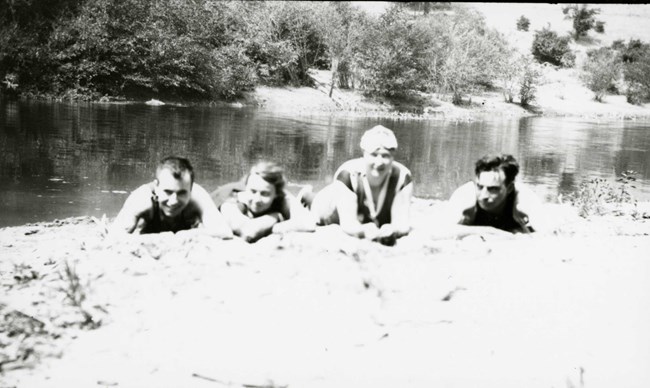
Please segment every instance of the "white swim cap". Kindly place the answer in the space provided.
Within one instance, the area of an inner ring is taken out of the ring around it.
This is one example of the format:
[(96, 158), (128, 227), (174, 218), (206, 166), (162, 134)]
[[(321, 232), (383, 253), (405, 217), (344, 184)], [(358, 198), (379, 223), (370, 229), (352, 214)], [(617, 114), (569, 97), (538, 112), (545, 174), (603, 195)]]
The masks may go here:
[(366, 131), (363, 135), (360, 142), (360, 147), (367, 152), (372, 152), (380, 148), (384, 148), (390, 150), (397, 150), (397, 141), (393, 132), (389, 129), (380, 125), (378, 125)]

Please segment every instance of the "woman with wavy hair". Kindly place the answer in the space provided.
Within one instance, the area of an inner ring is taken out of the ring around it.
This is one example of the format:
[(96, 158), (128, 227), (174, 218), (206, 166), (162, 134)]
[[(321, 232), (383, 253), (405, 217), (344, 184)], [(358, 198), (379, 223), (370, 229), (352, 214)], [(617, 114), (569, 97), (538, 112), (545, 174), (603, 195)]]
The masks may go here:
[(274, 162), (262, 161), (253, 166), (250, 171), (242, 181), (224, 186), (213, 192), (212, 196), (234, 233), (249, 242), (253, 242), (272, 233), (283, 233), (293, 231), (300, 231), (309, 232), (314, 231), (315, 225), (307, 209), (290, 193), (285, 189), (286, 181), (282, 168)]

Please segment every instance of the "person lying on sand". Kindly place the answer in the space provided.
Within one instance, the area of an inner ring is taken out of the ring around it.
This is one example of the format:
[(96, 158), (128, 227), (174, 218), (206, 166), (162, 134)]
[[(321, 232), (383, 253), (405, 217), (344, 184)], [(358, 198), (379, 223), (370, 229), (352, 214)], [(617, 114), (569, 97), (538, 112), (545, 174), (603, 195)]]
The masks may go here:
[(211, 194), (235, 235), (239, 236), (248, 242), (253, 242), (272, 233), (283, 233), (292, 231), (313, 232), (315, 227), (308, 210), (290, 193), (285, 188), (286, 181), (281, 167), (272, 162), (260, 162), (251, 168), (250, 173), (240, 182), (227, 184), (217, 189)]
[(485, 156), (477, 161), (475, 165), (475, 179), (463, 185), (454, 191), (447, 205), (446, 214), (447, 221), (455, 224), (487, 227), (513, 233), (528, 233), (547, 229), (545, 219), (541, 210), (541, 202), (535, 194), (524, 184), (514, 181), (519, 171), (519, 164), (513, 156), (508, 154)]
[(198, 228), (204, 233), (223, 238), (232, 238), (232, 232), (206, 190), (194, 181), (194, 173), (190, 162), (184, 158), (171, 156), (164, 159), (158, 164), (153, 182), (142, 185), (130, 194), (110, 228), (110, 233), (157, 233), (169, 231), (174, 232)]
[(406, 167), (394, 160), (397, 145), (397, 141), (392, 131), (385, 127), (378, 125), (366, 131), (361, 139), (360, 146), (363, 151), (363, 157), (347, 161), (338, 168), (334, 175), (334, 181), (314, 196), (305, 195), (302, 199), (309, 206), (318, 225), (340, 224), (343, 231), (349, 235), (374, 241), (387, 245), (393, 245), (396, 239), (409, 233), (410, 229), (409, 210), (413, 187), (411, 173)]

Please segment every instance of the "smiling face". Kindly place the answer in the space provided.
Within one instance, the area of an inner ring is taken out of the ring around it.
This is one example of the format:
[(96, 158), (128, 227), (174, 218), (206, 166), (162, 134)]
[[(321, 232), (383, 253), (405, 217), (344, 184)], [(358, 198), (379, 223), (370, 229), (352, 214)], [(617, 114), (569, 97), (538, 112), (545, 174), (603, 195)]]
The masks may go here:
[(178, 216), (188, 204), (191, 198), (192, 179), (189, 172), (184, 172), (178, 180), (169, 169), (162, 169), (157, 173), (156, 180), (157, 184), (155, 188), (155, 192), (157, 196), (160, 209), (165, 216), (172, 218)]
[(273, 203), (277, 195), (275, 186), (265, 180), (259, 174), (252, 173), (247, 179), (245, 191), (242, 193), (243, 201), (254, 215), (261, 215), (268, 211)]
[(365, 151), (363, 156), (366, 168), (366, 173), (368, 178), (373, 180), (376, 182), (383, 182), (383, 180), (390, 172), (391, 167), (394, 160), (394, 151), (383, 148), (379, 148), (371, 152)]
[(484, 171), (479, 174), (476, 180), (476, 189), (477, 201), (480, 207), (484, 210), (493, 213), (499, 212), (502, 208), (508, 195), (514, 188), (514, 183), (506, 184), (506, 180), (505, 173), (501, 170), (495, 171)]

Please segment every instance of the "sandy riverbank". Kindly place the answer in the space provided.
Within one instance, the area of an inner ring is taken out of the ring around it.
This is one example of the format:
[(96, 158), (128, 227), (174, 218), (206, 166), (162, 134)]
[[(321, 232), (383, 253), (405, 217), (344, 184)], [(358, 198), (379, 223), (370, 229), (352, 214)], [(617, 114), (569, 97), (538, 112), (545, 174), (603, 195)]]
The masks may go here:
[[(0, 229), (3, 330), (0, 338), (1, 386), (34, 387), (142, 386), (243, 387), (419, 387), (437, 385), (452, 387), (645, 387), (650, 383), (649, 284), (650, 277), (648, 208), (633, 218), (631, 214), (598, 216), (588, 220), (577, 217), (572, 208), (548, 205), (561, 224), (558, 234), (454, 239), (431, 238), (427, 226), (438, 208), (435, 202), (414, 200), (415, 231), (391, 248), (346, 237), (336, 227), (320, 228), (316, 233), (275, 235), (250, 245), (238, 240), (222, 241), (204, 237), (185, 238), (169, 234), (137, 237), (117, 244), (104, 237), (102, 224), (88, 217)], [(63, 291), (73, 283), (65, 274), (66, 261), (74, 267), (85, 295), (80, 308), (71, 306)], [(92, 331), (89, 316), (100, 325)]]
[[(459, 106), (451, 104), (449, 96), (433, 94), (424, 94), (409, 100), (395, 100), (365, 97), (358, 92), (346, 90), (337, 90), (334, 94), (334, 98), (329, 98), (324, 88), (297, 87), (274, 88), (261, 86), (233, 105), (238, 107), (251, 106), (279, 113), (298, 115), (321, 115), (379, 117), (401, 117), (409, 119), (476, 120), (493, 115), (514, 118), (539, 115), (544, 116), (577, 117), (592, 119), (636, 120), (650, 118), (650, 104), (638, 105), (628, 104), (624, 95), (607, 95), (602, 103), (593, 100), (593, 93), (583, 86), (578, 79), (578, 71), (574, 69), (555, 69), (547, 66), (543, 70), (543, 80), (538, 89), (536, 100), (528, 110), (515, 103), (506, 103), (501, 92), (497, 91), (479, 93), (465, 97), (466, 104)], [(318, 71), (318, 79), (327, 80), (329, 76), (327, 71)]]

